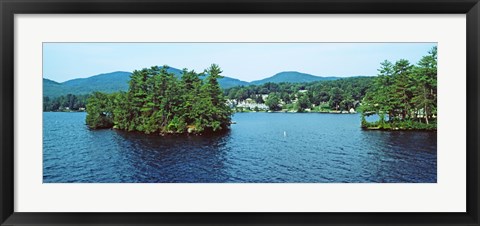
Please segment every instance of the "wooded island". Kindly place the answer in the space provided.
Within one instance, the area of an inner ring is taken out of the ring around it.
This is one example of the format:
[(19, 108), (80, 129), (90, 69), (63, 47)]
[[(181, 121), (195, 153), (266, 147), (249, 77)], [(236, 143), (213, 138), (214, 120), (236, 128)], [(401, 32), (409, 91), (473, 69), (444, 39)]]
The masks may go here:
[[(374, 83), (365, 96), (362, 103), (362, 128), (371, 129), (398, 130), (418, 129), (421, 130), (436, 130), (437, 126), (437, 47), (433, 47), (429, 54), (421, 58), (417, 65), (412, 65), (406, 60), (400, 60), (393, 64), (388, 61), (384, 61), (381, 65), (379, 76), (375, 79)], [(365, 120), (365, 116), (374, 114), (379, 115), (380, 120), (371, 124)]]
[(157, 133), (161, 134), (174, 133), (190, 133), (199, 134), (205, 132), (214, 132), (228, 128), (231, 122), (232, 110), (225, 104), (226, 100), (217, 80), (220, 76), (221, 71), (218, 65), (214, 64), (204, 72), (208, 75), (202, 81), (196, 72), (184, 69), (182, 77), (179, 79), (167, 71), (168, 66), (159, 67), (155, 66), (148, 69), (137, 70), (132, 73), (128, 92), (122, 92), (107, 94), (97, 92), (88, 98), (86, 107), (87, 113), (86, 124), (91, 128), (113, 128), (121, 130), (142, 132), (148, 134)]

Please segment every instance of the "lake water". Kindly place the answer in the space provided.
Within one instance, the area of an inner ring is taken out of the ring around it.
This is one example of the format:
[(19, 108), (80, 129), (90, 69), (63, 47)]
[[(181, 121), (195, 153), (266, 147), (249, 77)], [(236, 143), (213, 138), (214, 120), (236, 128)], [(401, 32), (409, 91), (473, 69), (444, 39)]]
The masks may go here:
[(281, 182), (296, 183), (391, 182), (408, 182), (435, 183), (437, 179), (437, 132), (363, 131), (360, 127), (360, 116), (356, 114), (282, 113), (238, 113), (233, 116), (234, 123), (228, 132), (212, 136), (160, 136), (123, 132), (110, 129), (102, 130), (89, 130), (85, 124), (86, 113), (64, 113), (44, 112), (43, 117), (43, 183), (115, 183), (119, 182), (136, 183), (194, 182), (275, 183)]

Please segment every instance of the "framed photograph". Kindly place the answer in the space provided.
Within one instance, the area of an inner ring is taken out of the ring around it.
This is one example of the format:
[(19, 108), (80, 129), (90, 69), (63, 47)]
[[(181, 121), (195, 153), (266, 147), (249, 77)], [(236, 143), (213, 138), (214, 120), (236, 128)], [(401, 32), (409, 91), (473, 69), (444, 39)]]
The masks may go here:
[(478, 197), (479, 21), (480, 7), (478, 0), (362, 1), (217, 1), (201, 0), (171, 1), (157, 0), (136, 2), (131, 0), (67, 1), (1, 1), (1, 128), (0, 225), (198, 225), (307, 225), (375, 225), (379, 224), (432, 225), (479, 225)]

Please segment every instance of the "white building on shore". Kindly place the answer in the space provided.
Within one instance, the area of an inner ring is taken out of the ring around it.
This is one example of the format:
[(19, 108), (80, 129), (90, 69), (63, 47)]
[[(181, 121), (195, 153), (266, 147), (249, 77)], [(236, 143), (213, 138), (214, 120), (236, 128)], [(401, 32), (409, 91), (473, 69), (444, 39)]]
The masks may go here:
[(227, 103), (231, 108), (236, 107), (249, 108), (253, 110), (253, 109), (257, 108), (260, 110), (268, 110), (268, 106), (262, 103), (257, 103), (251, 99), (249, 98), (247, 98), (247, 99), (243, 101), (231, 100), (227, 100)]

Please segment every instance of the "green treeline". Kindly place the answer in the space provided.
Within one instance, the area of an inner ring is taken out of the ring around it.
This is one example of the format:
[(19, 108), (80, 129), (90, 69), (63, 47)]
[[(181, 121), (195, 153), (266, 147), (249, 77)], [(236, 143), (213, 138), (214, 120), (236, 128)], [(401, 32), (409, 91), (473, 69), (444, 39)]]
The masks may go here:
[[(114, 128), (127, 131), (136, 131), (148, 134), (157, 133), (161, 134), (172, 133), (196, 133), (213, 132), (226, 129), (230, 126), (232, 111), (226, 103), (226, 99), (218, 83), (218, 79), (222, 77), (220, 67), (214, 64), (204, 72), (200, 74), (184, 69), (180, 79), (176, 78), (174, 74), (167, 72), (168, 66), (159, 67), (155, 66), (148, 69), (137, 70), (132, 73), (128, 92), (119, 92), (111, 94), (107, 94), (96, 92), (88, 99), (86, 124), (91, 128)], [(206, 73), (206, 78), (202, 80), (198, 76), (202, 76)]]
[(67, 94), (67, 95), (54, 98), (51, 98), (47, 96), (43, 98), (43, 111), (77, 111), (81, 111), (85, 110), (87, 99), (89, 95), (79, 95)]
[(224, 91), (229, 100), (235, 100), (239, 102), (247, 100), (251, 101), (257, 104), (266, 104), (269, 110), (274, 111), (286, 110), (288, 111), (303, 112), (306, 110), (317, 112), (346, 111), (357, 108), (368, 90), (373, 84), (374, 77), (353, 77), (330, 81), (321, 81), (306, 83), (268, 83), (257, 86), (253, 85), (245, 87), (233, 87)]
[[(437, 47), (435, 47), (415, 65), (410, 64), (410, 62), (402, 59), (394, 63), (387, 61), (382, 62), (379, 71), (379, 75), (375, 80), (374, 84), (365, 95), (362, 104), (362, 127), (373, 129), (436, 129), (437, 101)], [(371, 115), (375, 114), (380, 116), (380, 120), (377, 122), (370, 123), (365, 120), (365, 116)]]
[[(86, 124), (91, 128), (114, 128), (127, 131), (136, 131), (149, 134), (154, 133), (164, 134), (169, 133), (200, 133), (217, 131), (229, 128), (232, 112), (253, 111), (325, 112), (340, 113), (361, 111), (361, 127), (367, 129), (399, 130), (410, 129), (435, 130), (437, 122), (437, 48), (433, 47), (416, 65), (404, 59), (394, 62), (382, 61), (378, 77), (353, 77), (335, 80), (304, 83), (268, 83), (261, 85), (239, 86), (221, 90), (217, 80), (222, 77), (220, 68), (214, 64), (202, 73), (198, 73), (184, 69), (180, 78), (169, 72), (167, 66), (139, 70), (132, 72), (128, 91), (109, 94), (97, 92), (87, 96), (66, 95), (53, 99), (44, 96), (44, 111), (71, 111), (80, 110), (85, 107), (87, 111)], [(365, 117), (378, 114), (379, 120), (375, 122), (368, 122)]]

